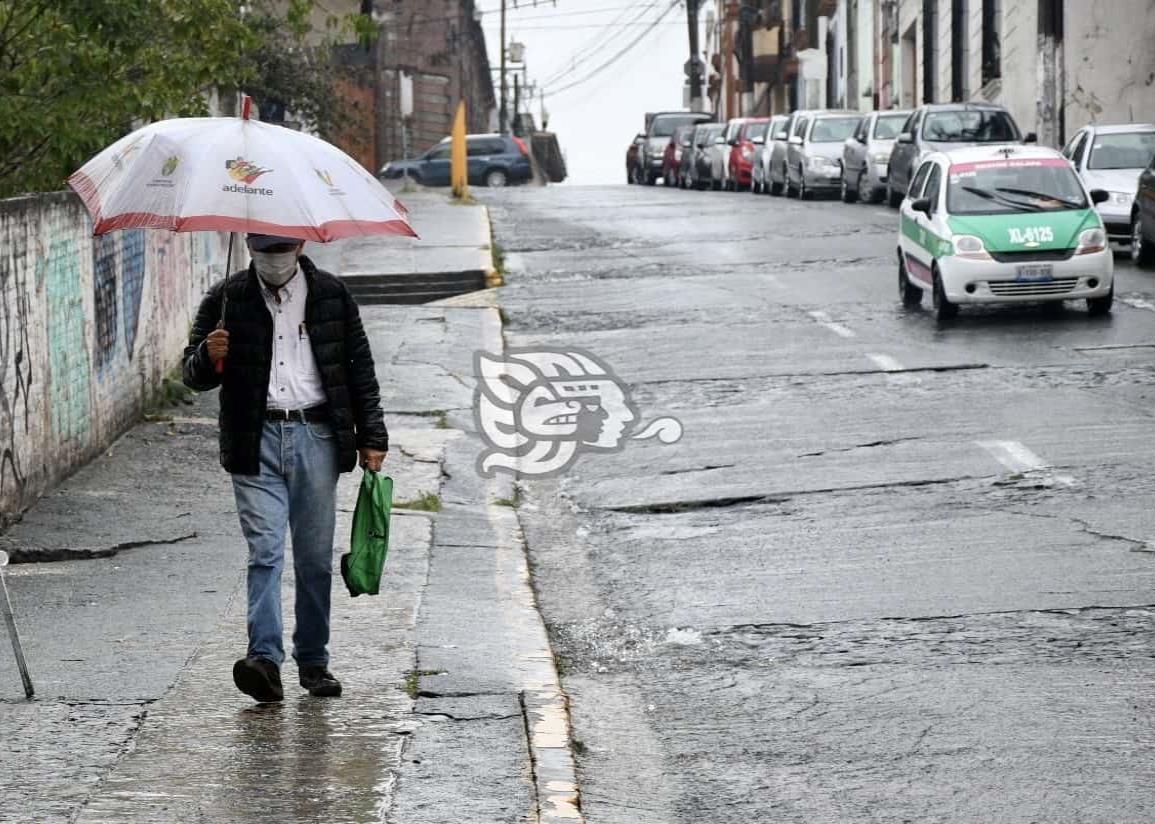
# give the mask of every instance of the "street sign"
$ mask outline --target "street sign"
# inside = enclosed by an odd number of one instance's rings
[[[699,57],[694,57],[687,60],[684,65],[684,72],[688,78],[693,78],[695,66],[696,68],[698,77],[703,77],[705,69],[705,62]]]

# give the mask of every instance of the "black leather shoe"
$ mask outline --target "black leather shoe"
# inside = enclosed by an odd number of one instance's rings
[[[299,668],[299,684],[314,697],[339,697],[342,693],[342,685],[325,666],[315,665],[304,665]]]
[[[249,656],[236,661],[233,668],[234,681],[238,689],[261,703],[282,701],[284,696],[279,668],[273,662],[263,658]]]

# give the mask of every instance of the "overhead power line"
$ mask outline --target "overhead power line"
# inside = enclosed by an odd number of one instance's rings
[[[550,91],[550,96],[555,96],[585,83],[594,78],[613,65],[641,42],[651,32],[676,8],[680,6],[680,0],[675,0],[657,18],[634,39],[611,57],[582,78],[566,84],[561,87]]]
[[[658,6],[658,2],[652,2],[639,6],[634,6],[624,11],[601,28],[609,33],[603,37],[596,34],[576,49],[558,69],[542,82],[548,86],[564,78],[595,58],[600,54],[608,52],[628,30],[627,25],[643,21],[647,12]],[[632,19],[626,20],[633,13]]]

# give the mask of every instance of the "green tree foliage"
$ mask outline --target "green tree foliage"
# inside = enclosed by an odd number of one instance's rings
[[[234,0],[0,0],[0,196],[61,188],[66,177],[95,153],[140,124],[167,117],[207,114],[207,97],[214,89],[251,91],[256,97],[279,102],[322,131],[338,123],[341,111],[334,90],[335,73],[328,68],[325,43],[308,44],[312,2],[261,0],[242,5]],[[343,21],[328,20],[329,35],[337,33]]]

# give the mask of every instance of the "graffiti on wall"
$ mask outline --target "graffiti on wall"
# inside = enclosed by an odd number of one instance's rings
[[[94,359],[98,371],[103,372],[115,358],[118,338],[117,261],[117,241],[114,235],[104,235],[93,239],[93,289],[95,316],[94,333]]]
[[[85,308],[83,282],[81,278],[80,259],[75,243],[69,240],[50,242],[45,255],[36,263],[43,272],[37,277],[44,280],[47,305],[49,364],[51,379],[50,404],[55,435],[62,440],[80,439],[89,429],[90,391],[90,365],[85,333]]]
[[[125,345],[129,360],[133,357],[139,322],[145,271],[145,230],[131,230],[120,233],[121,279],[121,293],[124,324]]]
[[[92,223],[76,198],[52,194],[0,202],[0,527],[54,483],[109,444],[137,419],[139,412],[165,376],[176,366],[187,339],[188,325],[206,287],[223,271],[226,234],[194,235],[132,230],[92,239]]]
[[[17,432],[28,432],[30,395],[33,379],[29,328],[32,324],[28,269],[26,265],[27,242],[25,233],[8,225],[0,238],[0,495],[7,494],[13,487],[16,494],[23,493],[25,474],[17,447]]]

